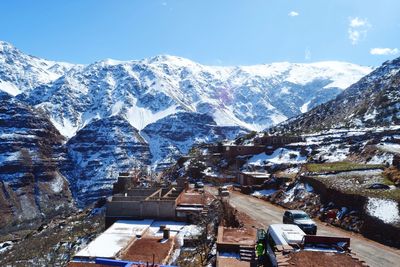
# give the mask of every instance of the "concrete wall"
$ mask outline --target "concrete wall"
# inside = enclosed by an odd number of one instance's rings
[[[306,139],[300,136],[268,136],[264,137],[254,138],[254,144],[259,145],[264,145],[279,146],[291,143],[303,142]]]
[[[134,189],[130,189],[127,191],[127,195],[130,196],[142,196],[146,197],[149,196],[158,190],[160,189],[158,188],[136,188]]]
[[[106,210],[106,216],[117,217],[136,217],[140,218],[141,216],[141,201],[115,201],[107,203]]]
[[[160,218],[167,219],[175,219],[175,212],[176,204],[175,200],[170,200],[166,201],[162,200],[150,200],[148,201],[114,201],[107,203],[106,210],[106,217],[129,217],[141,219],[144,218],[149,218],[156,219]]]
[[[266,151],[266,150],[265,146],[224,146],[224,149],[223,154],[225,158],[232,159],[236,157],[236,156],[251,155],[259,154]]]

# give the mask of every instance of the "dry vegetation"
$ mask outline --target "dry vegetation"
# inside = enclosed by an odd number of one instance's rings
[[[309,172],[319,173],[328,172],[337,172],[346,171],[361,170],[376,169],[380,169],[384,168],[384,165],[378,164],[364,164],[342,161],[344,162],[339,162],[323,163],[319,164],[315,163],[306,164],[306,167]]]
[[[391,182],[397,186],[400,186],[400,170],[393,166],[389,167],[390,168],[385,169],[384,173],[385,177],[387,177]]]
[[[59,218],[53,219],[50,223],[43,225],[37,230],[32,232],[26,236],[23,240],[13,244],[12,248],[0,255],[0,266],[65,266],[74,254],[86,244],[92,240],[100,233],[104,230],[104,213],[90,215],[90,208],[84,211],[73,215],[68,218]]]

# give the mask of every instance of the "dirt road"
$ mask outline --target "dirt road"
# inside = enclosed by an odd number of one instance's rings
[[[369,265],[373,267],[386,267],[400,266],[400,250],[386,246],[365,238],[360,235],[318,222],[318,235],[338,236],[351,237],[351,247],[358,257],[363,260]],[[232,192],[230,198],[230,204],[238,210],[245,213],[263,225],[266,229],[269,224],[277,223],[281,223],[284,210],[284,208],[279,207],[263,200],[258,199],[254,197],[235,192]]]

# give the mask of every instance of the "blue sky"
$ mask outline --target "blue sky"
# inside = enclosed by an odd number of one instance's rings
[[[246,65],[281,61],[298,62],[310,62],[326,60],[342,60],[364,65],[380,65],[383,61],[400,56],[400,0],[394,0],[260,0],[141,0],[24,0],[1,0],[0,5],[0,40],[8,41],[26,53],[52,60],[59,60],[76,63],[88,63],[107,58],[123,60],[138,59],[163,54],[182,56],[204,64],[215,65]]]

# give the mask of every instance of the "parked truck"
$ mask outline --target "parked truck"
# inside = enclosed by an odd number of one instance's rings
[[[261,266],[328,266],[332,267],[351,266],[367,266],[364,262],[358,259],[350,250],[350,238],[309,235],[305,234],[297,225],[289,224],[271,224],[266,232],[258,229],[257,242],[264,244],[265,250],[265,254],[262,260]]]
[[[229,191],[227,186],[222,186],[218,188],[218,192],[219,196],[224,197],[229,196]]]

